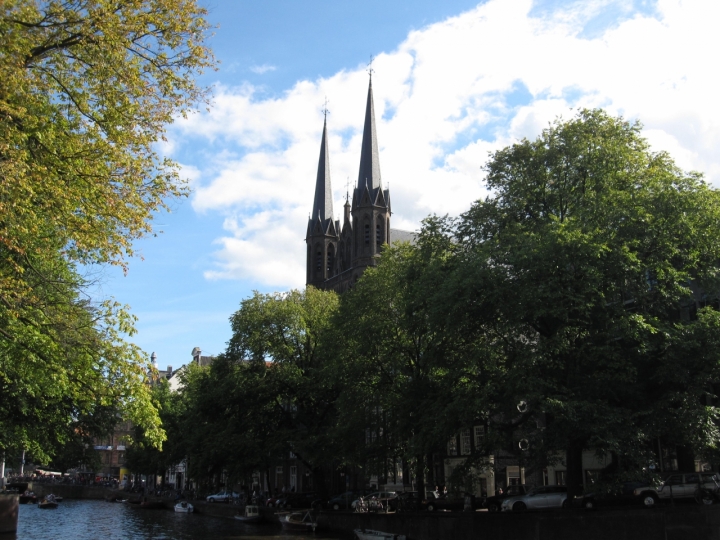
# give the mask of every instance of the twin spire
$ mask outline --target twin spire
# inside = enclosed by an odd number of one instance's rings
[[[376,131],[372,85],[372,79],[370,79],[368,92],[359,171],[357,186],[358,190],[364,190],[366,185],[371,192],[375,189],[381,187],[381,181],[379,159],[379,152]],[[330,172],[327,132],[327,111],[325,111],[325,119],[323,129],[314,200],[312,213],[310,217],[311,222],[319,221],[324,232],[328,230],[329,222],[333,222],[333,199]]]
[[[311,219],[313,220],[318,219],[322,225],[326,225],[327,220],[333,221],[333,199],[330,175],[329,157],[327,135],[327,122],[325,117],[322,137],[317,176],[315,195]],[[326,230],[325,226],[322,230]]]

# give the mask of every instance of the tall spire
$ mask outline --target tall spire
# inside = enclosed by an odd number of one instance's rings
[[[327,135],[327,111],[325,111],[325,116],[318,167],[315,195],[311,219],[315,219],[319,218],[324,226],[326,220],[333,220],[333,201],[330,171]]]
[[[372,90],[372,74],[371,72],[367,100],[366,111],[363,135],[358,181],[357,185],[358,189],[363,190],[366,184],[371,190],[381,186],[381,181],[378,146],[376,132],[373,95]]]

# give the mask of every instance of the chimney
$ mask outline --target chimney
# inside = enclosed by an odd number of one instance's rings
[[[151,361],[154,367],[157,369],[158,366],[157,361],[157,356],[155,352],[152,352],[151,357]]]
[[[168,376],[172,375],[172,366],[168,365],[167,370]]]

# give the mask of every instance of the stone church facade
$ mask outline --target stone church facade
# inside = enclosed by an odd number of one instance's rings
[[[307,251],[307,273],[306,284],[322,289],[344,292],[356,282],[367,267],[375,265],[377,256],[382,250],[384,245],[397,241],[414,241],[414,233],[391,228],[391,207],[389,190],[383,187],[380,169],[372,87],[372,79],[370,79],[367,100],[358,178],[351,197],[347,193],[342,224],[334,218],[327,135],[327,117],[324,123],[312,213],[309,218],[306,237]]]

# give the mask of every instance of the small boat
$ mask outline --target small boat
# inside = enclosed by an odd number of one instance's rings
[[[255,505],[246,505],[243,512],[235,515],[235,519],[239,520],[246,523],[256,523],[262,521],[262,517],[259,511],[259,507]]]
[[[38,504],[38,508],[43,509],[54,509],[58,507],[58,503],[54,495],[49,494]]]
[[[174,511],[178,513],[193,513],[194,509],[193,505],[189,503],[186,501],[182,501],[177,503],[174,507]]]
[[[353,532],[355,533],[357,540],[406,540],[406,535],[396,535],[391,533],[387,533],[375,530],[363,529],[355,529]]]
[[[28,504],[32,503],[33,504],[37,503],[37,496],[32,491],[26,490],[24,493],[19,496],[19,503],[22,504]]]
[[[284,513],[279,513],[280,522],[284,530],[293,531],[315,531],[317,527],[317,522],[311,515],[309,510],[303,510],[303,511]]]

